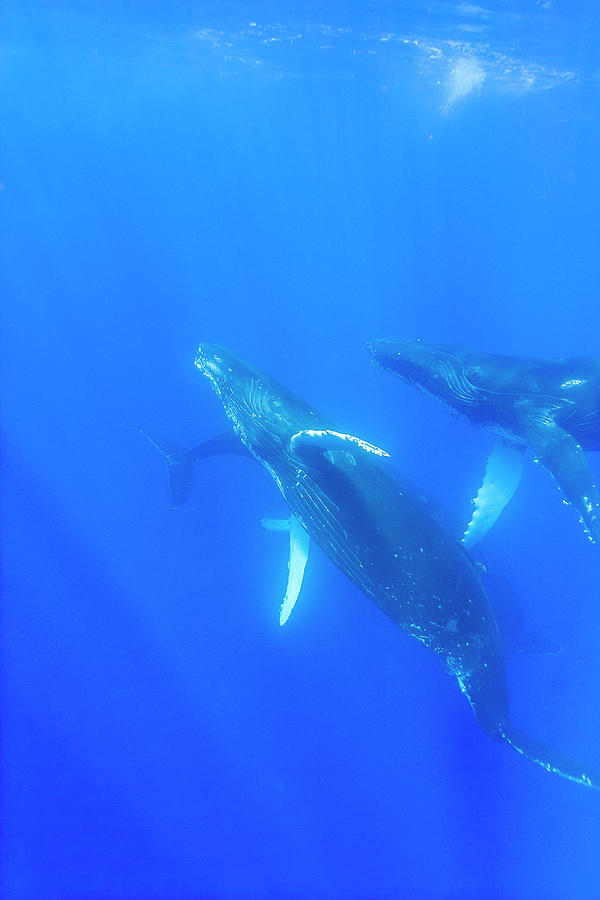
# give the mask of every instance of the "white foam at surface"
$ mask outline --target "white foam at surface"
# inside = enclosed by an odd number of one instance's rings
[[[456,61],[450,73],[447,85],[447,96],[442,110],[447,113],[453,108],[456,103],[473,93],[481,91],[481,87],[486,77],[486,73],[480,64],[473,59],[467,58],[461,58]]]

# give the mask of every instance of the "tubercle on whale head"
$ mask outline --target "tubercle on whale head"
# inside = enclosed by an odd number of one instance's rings
[[[220,345],[208,343],[203,343],[199,345],[196,357],[194,363],[197,368],[209,377],[222,379],[226,377],[227,373],[233,373],[229,362],[230,352]]]
[[[435,345],[424,343],[419,339],[415,340],[399,339],[381,339],[372,341],[368,345],[373,363],[392,372],[408,381],[421,380],[428,378],[435,378],[438,374],[439,362],[453,356],[452,348],[441,345]]]
[[[481,371],[473,355],[462,348],[449,345],[438,345],[425,343],[419,340],[393,340],[386,339],[372,341],[368,344],[372,362],[386,371],[390,371],[407,383],[413,385],[440,400],[453,406],[471,405],[475,400],[478,390],[472,379],[477,379]]]
[[[392,372],[405,380],[410,382],[423,379],[434,375],[436,355],[432,346],[423,343],[419,340],[399,340],[381,339],[370,342],[368,346],[373,364]]]
[[[252,396],[256,395],[258,389],[266,378],[259,370],[236,355],[224,346],[211,343],[203,343],[199,345],[194,364],[202,373],[208,377],[219,396],[225,403],[225,397],[235,398],[239,401],[249,402]]]
[[[240,358],[223,346],[203,342],[199,347],[195,361],[196,367],[208,377],[236,431],[246,445],[255,448],[259,447],[262,455],[270,449],[285,447],[293,434],[307,427],[313,427],[319,416],[298,397],[266,373]]]

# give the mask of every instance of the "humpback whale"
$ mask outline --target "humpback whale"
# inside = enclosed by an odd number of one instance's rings
[[[368,344],[373,362],[427,393],[474,424],[488,427],[498,436],[488,463],[485,479],[475,500],[475,510],[464,537],[466,546],[473,546],[487,532],[517,488],[521,473],[523,451],[529,444],[537,460],[551,472],[560,487],[565,502],[573,505],[590,540],[600,543],[600,498],[583,451],[600,449],[600,356],[562,359],[541,359],[481,353],[450,345],[436,345],[406,340],[377,340]]]
[[[511,722],[503,652],[494,614],[480,578],[480,568],[459,540],[443,529],[426,498],[411,490],[391,472],[385,450],[337,428],[328,418],[267,374],[218,345],[201,344],[194,364],[210,380],[234,429],[228,436],[219,436],[185,453],[156,435],[147,435],[167,460],[176,505],[188,495],[195,459],[233,449],[232,439],[271,474],[289,508],[290,520],[262,520],[268,529],[290,531],[290,569],[286,595],[280,611],[280,623],[288,619],[299,592],[310,539],[316,542],[337,567],[399,627],[435,653],[443,662],[469,702],[481,727],[490,735],[548,770],[583,785],[600,789],[600,775],[529,736]]]

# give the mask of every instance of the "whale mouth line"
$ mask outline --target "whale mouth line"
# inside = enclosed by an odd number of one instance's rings
[[[476,402],[478,390],[468,376],[467,372],[462,370],[460,360],[449,352],[414,356],[413,350],[420,346],[419,342],[407,341],[371,341],[369,345],[372,361],[381,368],[392,372],[409,385],[413,385],[433,396],[437,395],[445,402],[440,386],[444,385],[452,397],[461,404],[472,405]]]

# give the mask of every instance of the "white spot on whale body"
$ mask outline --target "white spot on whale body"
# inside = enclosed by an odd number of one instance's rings
[[[447,95],[442,110],[446,115],[456,103],[476,91],[480,91],[486,76],[485,70],[472,58],[459,58],[451,70],[447,85]]]

